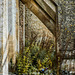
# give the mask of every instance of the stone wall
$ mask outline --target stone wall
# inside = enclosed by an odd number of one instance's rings
[[[70,55],[74,54],[73,55],[75,54],[72,52],[75,52],[74,50],[74,46],[75,32],[75,20],[74,22],[75,18],[75,0],[59,0],[57,1],[58,7],[58,22],[60,29],[60,31],[58,33],[60,32],[60,38],[58,35],[59,39],[58,37],[59,41],[58,39],[59,43],[59,47],[61,51],[62,50],[61,54],[63,55],[64,53],[64,50],[68,50],[65,52],[65,54],[69,55],[72,54]],[[74,65],[75,62],[74,55],[73,58],[71,56],[71,60],[69,57],[69,59],[65,59],[63,60],[64,64],[61,65],[64,66],[65,64],[69,66],[66,67],[67,70],[71,70],[75,68],[75,63]]]
[[[58,7],[58,15],[57,13],[58,17],[58,22],[59,30],[57,36],[58,36],[57,39],[58,37],[59,46],[59,50],[62,50],[61,55],[65,55],[63,56],[67,55],[65,54],[70,55],[71,54],[72,55],[73,54],[74,55],[73,51],[74,53],[74,45],[75,41],[74,43],[75,35],[75,20],[74,22],[75,16],[75,9],[74,11],[75,7],[75,1],[73,0],[54,0]],[[38,40],[43,36],[43,31],[44,33],[47,37],[48,38],[49,37],[53,38],[53,36],[50,32],[40,20],[30,11],[28,11],[30,10],[26,8],[26,14],[25,12],[26,16],[26,25],[25,23],[26,27],[26,38],[30,39],[34,36],[31,34],[33,33],[37,34],[39,39]],[[65,68],[66,70],[70,70],[74,69],[75,65],[74,62],[75,64],[75,60],[73,55],[73,59],[72,57],[67,59],[67,58],[62,61],[62,67],[64,68],[64,66],[68,66]],[[68,50],[65,52],[64,54],[64,50]]]
[[[74,10],[75,6],[75,1],[73,0],[67,0],[63,1],[65,0],[61,0],[57,3],[59,4],[58,9],[58,17],[59,25],[61,25],[61,35],[62,49],[64,45],[64,49],[66,44],[66,43],[69,38],[70,38],[69,42],[70,42],[68,46],[69,49],[73,49],[73,44],[72,46],[75,36],[74,37],[75,33],[75,29],[74,31],[75,27],[75,20],[74,22],[75,16],[74,18],[75,14],[74,12],[75,12]]]
[[[53,35],[48,29],[37,17],[38,16],[35,16],[26,6],[25,11],[25,27],[26,31],[25,29],[26,33],[26,36],[25,34],[26,39],[31,39],[37,35],[36,40],[37,41],[41,40],[40,41],[42,40],[43,37],[44,39],[44,35],[46,39],[50,39],[54,40],[54,36]]]
[[[20,17],[21,22],[20,23],[21,25],[19,26],[19,5],[18,0],[12,0],[8,1],[10,0],[4,1],[6,0],[0,0],[0,65],[1,67],[2,63],[2,57],[4,62],[6,57],[5,55],[7,55],[8,57],[8,53],[6,53],[9,52],[9,57],[10,55],[9,61],[11,57],[12,58],[13,58],[13,54],[14,54],[16,50],[19,50],[19,46],[17,45],[21,45],[19,43],[19,32],[18,30],[20,26],[22,26],[21,30],[23,30],[22,33],[27,33],[26,34],[26,36],[22,35],[22,39],[25,41],[24,37],[27,39],[31,39],[36,35],[37,35],[36,40],[37,41],[41,40],[39,41],[41,41],[43,37],[47,39],[51,39],[54,40],[54,36],[52,34],[47,28],[33,13],[26,7],[25,7],[22,9],[23,11],[20,16],[22,16],[22,18]],[[58,7],[58,23],[60,27],[60,37],[58,39],[59,43],[59,47],[61,51],[62,50],[64,51],[66,47],[67,44],[67,50],[73,50],[74,46],[72,45],[74,45],[74,41],[73,41],[75,38],[75,12],[74,8],[75,10],[75,0],[53,0],[57,3]],[[67,60],[66,59],[66,65],[68,61],[69,62],[72,64],[72,66],[69,66],[69,63],[67,68],[69,71],[69,68],[74,66],[75,68],[75,64],[73,65],[72,62],[75,63],[75,60],[75,59],[70,59],[72,60]],[[8,64],[7,66],[5,65],[9,63],[7,62],[6,61],[4,68],[4,69],[3,69],[0,67],[0,72],[2,72],[2,70],[4,70],[4,74],[5,73],[5,67],[8,71],[7,67],[8,69]],[[25,26],[26,31],[25,29],[26,32],[24,32],[23,25],[24,27],[24,22],[26,27]],[[15,56],[14,55],[14,59],[13,61],[15,62],[14,60],[15,60]],[[63,63],[65,62],[65,60],[63,60]],[[5,50],[7,52],[5,53],[4,52]],[[22,40],[23,44],[24,44],[23,40]],[[22,13],[26,12],[25,13],[25,14]],[[7,48],[4,47],[8,46],[7,47]],[[4,54],[2,54],[3,51]],[[62,64],[63,67],[64,64],[63,64]],[[7,44],[9,45],[6,45]]]

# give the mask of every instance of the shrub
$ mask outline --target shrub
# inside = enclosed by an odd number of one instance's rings
[[[43,68],[47,68],[51,69],[57,66],[53,65],[54,64],[56,63],[54,63],[56,60],[54,46],[53,48],[51,44],[49,49],[43,48],[42,47],[35,44],[34,45],[34,41],[31,45],[30,42],[26,40],[25,43],[25,50],[24,48],[23,53],[18,52],[20,53],[17,55],[17,64],[16,62],[17,66],[17,69],[16,67],[18,75],[26,74],[30,73],[29,72],[30,69],[32,73],[34,71],[39,71]]]

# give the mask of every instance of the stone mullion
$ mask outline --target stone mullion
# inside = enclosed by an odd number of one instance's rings
[[[25,5],[23,5],[23,47],[25,47]]]
[[[23,51],[23,27],[24,23],[23,19],[24,21],[23,17],[24,9],[23,11],[24,6],[20,0],[20,9],[19,7],[20,11],[19,10],[20,14],[19,12],[20,17],[19,15],[20,21],[19,19],[20,23],[19,28],[20,28],[19,33],[20,34],[19,39],[20,43],[19,41],[20,45],[20,49],[22,53]]]

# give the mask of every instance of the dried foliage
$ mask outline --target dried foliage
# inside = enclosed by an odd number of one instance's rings
[[[17,66],[16,69],[18,70],[16,70],[18,75],[27,74],[31,73],[29,72],[32,71],[30,72],[39,71],[43,68],[53,69],[56,68],[56,63],[55,65],[56,59],[55,53],[56,53],[54,46],[54,42],[52,40],[48,41],[50,40],[46,41],[45,39],[42,39],[42,41],[39,46],[39,41],[38,43],[33,40],[34,38],[35,40],[36,36],[31,40],[33,41],[29,40],[31,41],[26,40],[25,43],[25,48],[22,53],[19,53],[17,57],[17,64],[16,62]],[[45,44],[48,45],[46,48]]]

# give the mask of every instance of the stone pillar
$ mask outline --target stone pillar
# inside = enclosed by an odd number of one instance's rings
[[[0,0],[0,75],[2,72],[2,57],[3,45],[3,7],[4,3],[3,5],[3,0]]]
[[[9,53],[8,51],[9,58],[8,56],[9,60],[9,63],[11,58],[12,60],[12,61],[15,65],[16,59],[16,51],[17,53],[19,49],[18,45],[19,46],[18,42],[19,43],[18,35],[19,36],[18,34],[19,30],[18,31],[19,27],[19,1],[17,0],[9,0],[8,5],[8,28],[9,34],[8,32],[9,38],[9,45],[8,43],[9,47]]]
[[[15,60],[16,56],[15,58],[17,48],[17,44],[16,33],[16,0],[12,0],[12,30],[13,42],[13,51],[14,49],[13,56],[13,63],[15,63],[15,62],[16,58]]]
[[[3,75],[8,75],[8,0],[3,0],[3,5],[4,3],[3,8],[3,58],[2,65],[3,71]]]
[[[19,0],[16,0],[16,33],[17,45],[17,51],[19,51]]]
[[[16,57],[16,53],[19,49],[19,38],[18,40],[19,33],[18,35],[19,31],[18,28],[19,30],[19,0],[0,0],[0,74],[7,75],[8,75],[9,70],[8,69],[9,65],[8,67],[8,64],[11,58],[13,59],[13,63],[15,63]]]

